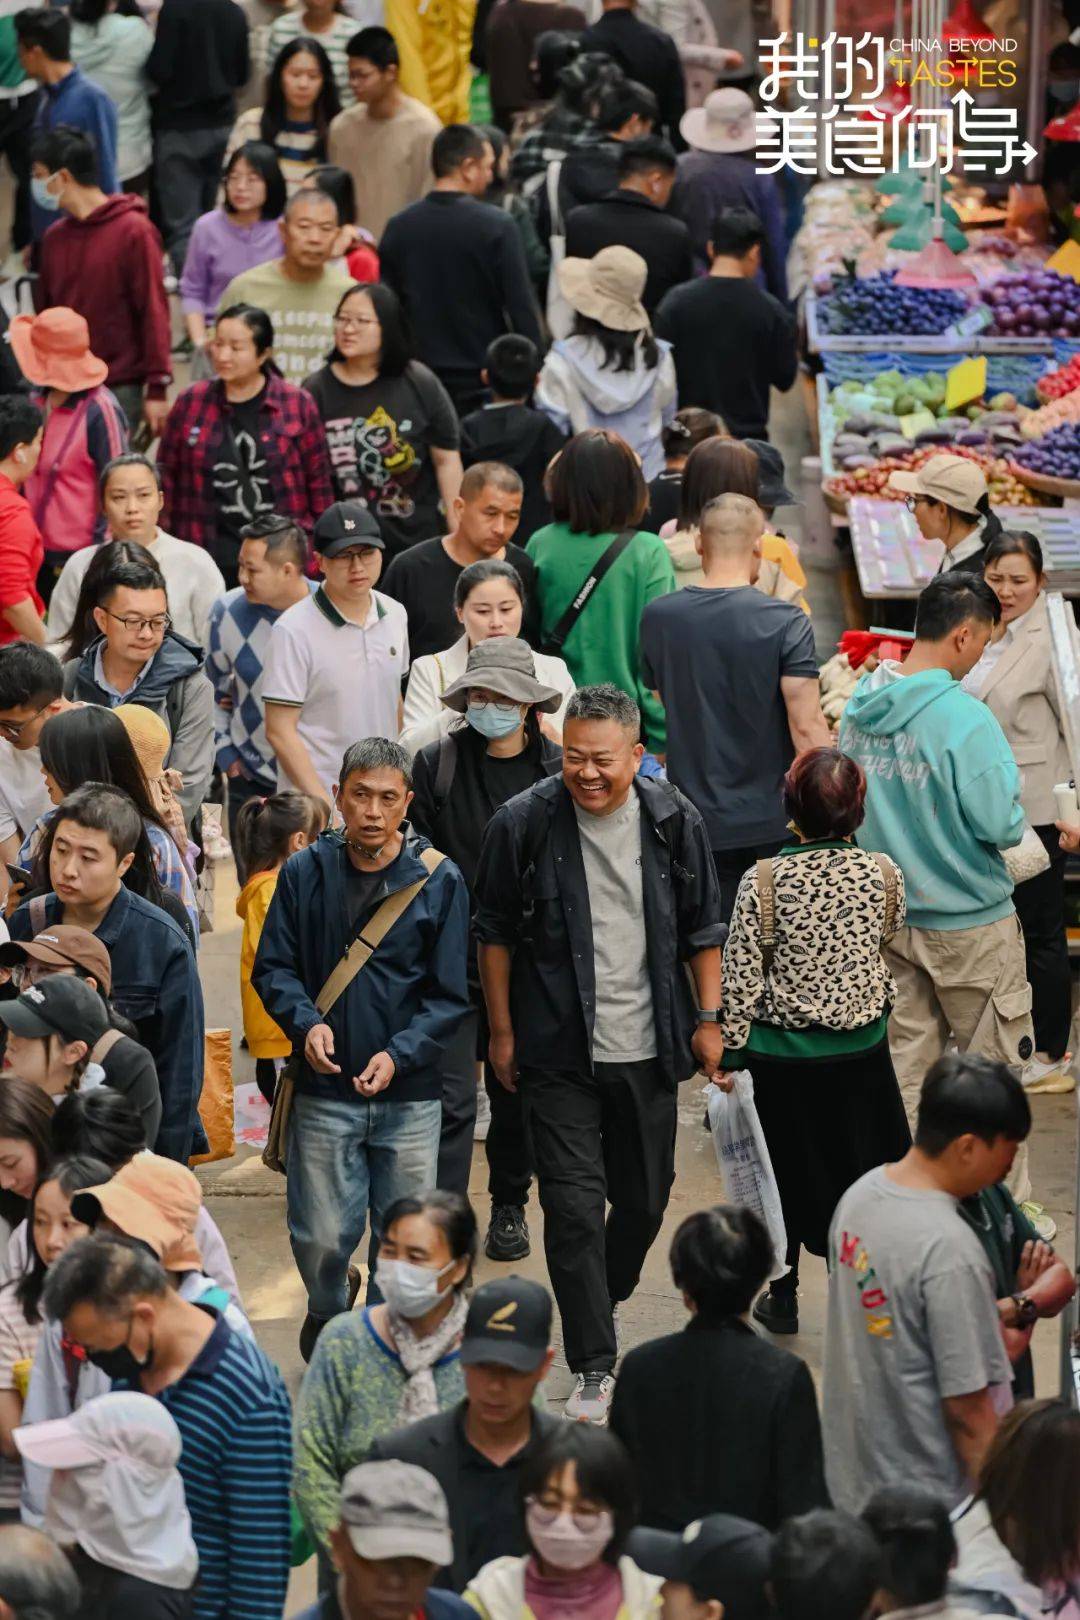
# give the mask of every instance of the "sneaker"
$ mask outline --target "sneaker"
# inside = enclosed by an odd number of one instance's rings
[[[473,1141],[482,1143],[487,1141],[491,1120],[491,1107],[490,1098],[485,1087],[479,1086],[477,1096],[477,1108],[473,1134]]]
[[[515,1261],[527,1257],[530,1252],[530,1238],[524,1208],[519,1206],[493,1206],[491,1218],[485,1242],[485,1253],[488,1258],[498,1261]]]
[[[1048,1243],[1052,1242],[1057,1232],[1057,1226],[1053,1219],[1045,1213],[1044,1206],[1033,1200],[1027,1200],[1020,1205],[1021,1210],[1031,1223],[1042,1240]]]
[[[1072,1054],[1068,1053],[1059,1060],[1043,1060],[1034,1057],[1022,1070],[1021,1079],[1026,1092],[1030,1094],[1065,1094],[1075,1089],[1075,1078],[1069,1071],[1072,1061]]]
[[[771,1333],[778,1335],[792,1335],[798,1333],[798,1311],[797,1290],[790,1289],[775,1291],[771,1288],[760,1294],[752,1309],[752,1317]]]
[[[615,1382],[614,1373],[599,1371],[576,1374],[575,1388],[565,1403],[564,1415],[568,1420],[591,1423],[602,1426],[607,1424]]]

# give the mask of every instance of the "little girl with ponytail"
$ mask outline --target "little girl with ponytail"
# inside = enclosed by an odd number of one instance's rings
[[[240,960],[241,998],[245,1036],[256,1065],[256,1080],[263,1095],[272,1102],[278,1070],[291,1052],[290,1040],[268,1014],[251,983],[251,972],[263,926],[281,867],[290,855],[314,842],[329,822],[329,809],[325,801],[300,792],[292,791],[248,800],[238,812],[234,842],[239,870],[248,875],[235,904],[244,925]]]

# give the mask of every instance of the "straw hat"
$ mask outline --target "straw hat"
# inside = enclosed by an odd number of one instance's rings
[[[91,353],[88,325],[84,317],[71,308],[59,305],[36,315],[16,315],[9,324],[10,345],[23,375],[34,385],[70,393],[89,389],[104,383],[108,374],[108,365]]]
[[[642,331],[649,327],[649,318],[641,300],[648,274],[647,262],[641,255],[622,245],[604,247],[592,259],[566,258],[560,263],[557,271],[560,290],[575,311],[615,331],[630,332]]]
[[[535,706],[544,712],[554,712],[561,706],[562,693],[537,681],[532,651],[524,641],[515,637],[489,637],[470,650],[465,673],[447,687],[442,696],[442,704],[460,713],[466,711],[469,690],[480,688],[492,691],[515,702]]]
[[[724,153],[738,153],[755,150],[756,142],[756,109],[750,96],[742,90],[731,87],[712,91],[701,106],[685,113],[680,122],[680,132],[690,147],[707,152]]]
[[[165,760],[171,748],[172,740],[168,725],[164,719],[154,711],[141,704],[121,704],[113,712],[124,726],[148,783],[152,783],[163,774]]]

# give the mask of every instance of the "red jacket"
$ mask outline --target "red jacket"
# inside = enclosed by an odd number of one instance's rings
[[[30,597],[39,615],[44,615],[44,604],[37,591],[36,580],[44,558],[43,541],[26,500],[7,476],[0,473],[0,610],[23,601]],[[13,628],[4,614],[0,611],[0,645],[19,639],[21,633]]]
[[[145,386],[148,397],[163,398],[171,375],[171,337],[168,307],[163,282],[163,251],[160,236],[149,220],[146,203],[134,194],[112,195],[83,221],[65,216],[47,230],[39,247],[39,279],[35,294],[39,310],[62,305],[78,310],[88,321],[92,352],[109,364],[108,386],[127,384]]]

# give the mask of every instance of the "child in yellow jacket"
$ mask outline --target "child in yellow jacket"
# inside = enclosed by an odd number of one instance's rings
[[[289,856],[313,842],[327,825],[328,811],[325,802],[300,792],[291,791],[249,800],[238,813],[235,838],[239,868],[249,874],[236,901],[236,910],[244,924],[240,957],[241,1001],[245,1036],[256,1065],[256,1080],[262,1094],[272,1102],[277,1072],[291,1052],[291,1041],[269,1015],[251,983],[251,972],[264,923],[277,883],[279,871]]]

